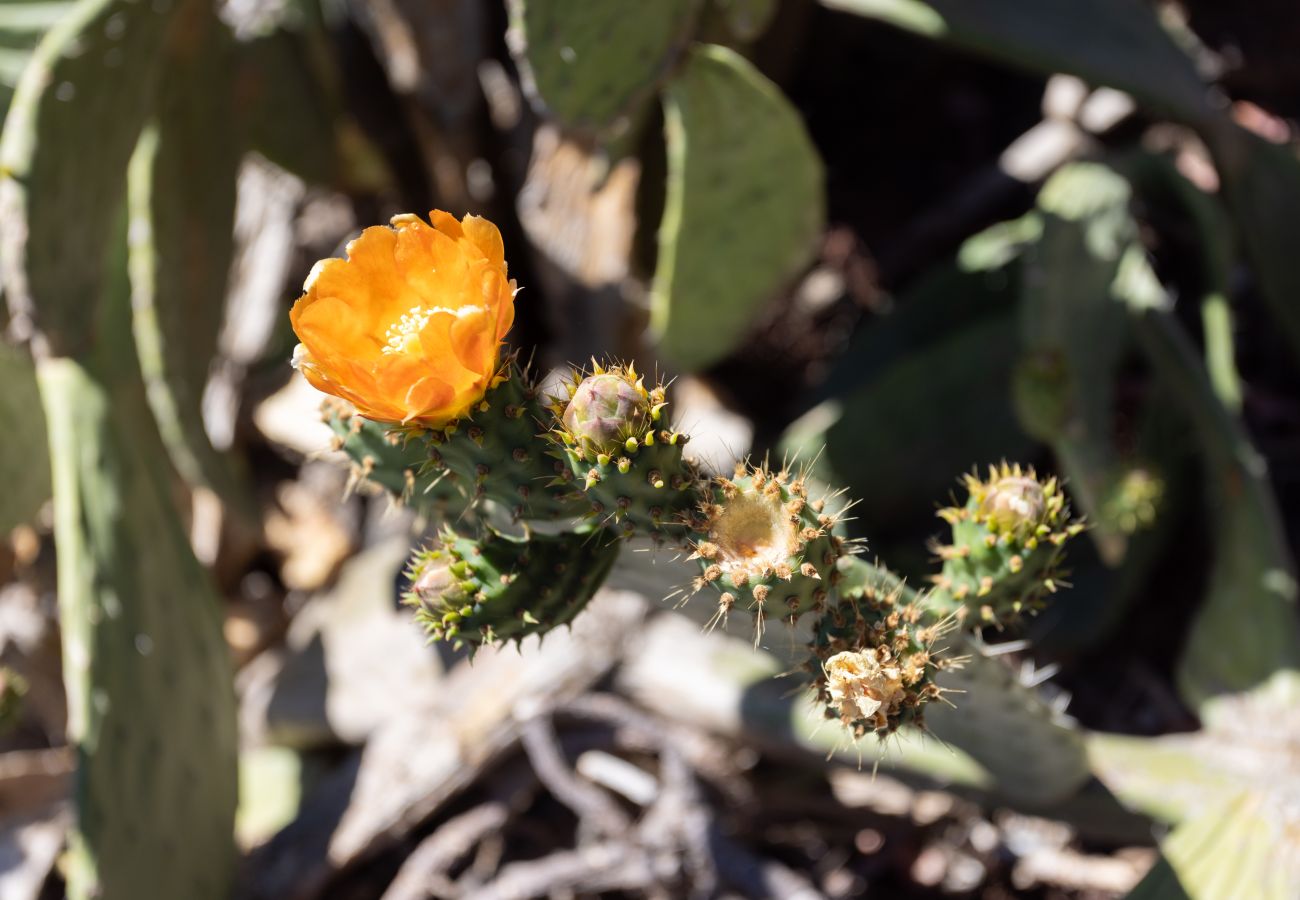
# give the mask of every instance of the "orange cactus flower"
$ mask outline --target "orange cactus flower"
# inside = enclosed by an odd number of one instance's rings
[[[393,217],[391,227],[370,227],[347,246],[347,259],[331,258],[316,263],[290,313],[292,327],[301,342],[295,350],[294,364],[315,388],[351,402],[362,416],[381,422],[439,427],[466,414],[482,399],[497,371],[502,340],[513,323],[515,283],[508,279],[502,240],[498,229],[486,219],[467,214],[460,222],[444,211],[430,212],[431,225],[411,213]]]

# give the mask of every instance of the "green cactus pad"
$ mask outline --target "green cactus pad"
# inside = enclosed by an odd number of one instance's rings
[[[230,457],[214,449],[205,430],[202,413],[203,394],[217,347],[233,250],[236,179],[241,153],[236,131],[211,127],[233,118],[233,39],[212,8],[205,7],[202,16],[195,15],[190,39],[169,50],[167,82],[159,90],[157,116],[145,131],[128,168],[128,202],[131,216],[130,249],[134,332],[151,405],[174,465],[189,484],[209,487],[252,528],[257,509],[243,475]]]
[[[969,474],[964,480],[969,496],[965,506],[943,508],[938,515],[952,526],[952,542],[934,547],[943,562],[942,572],[934,577],[936,606],[942,611],[974,616],[979,623],[1006,624],[1041,606],[1044,596],[1056,590],[1055,576],[1063,556],[1062,545],[1084,527],[1071,519],[1068,502],[1055,478],[1040,482],[1033,470],[1005,463],[991,467],[986,481]]]
[[[52,358],[38,362],[38,382],[49,428],[54,494],[59,608],[69,712],[69,741],[77,753],[76,825],[69,855],[68,891],[73,900],[166,897],[218,900],[229,897],[235,857],[233,826],[237,795],[235,702],[231,669],[216,593],[192,551],[171,497],[174,486],[167,455],[147,405],[132,342],[123,237],[117,275],[101,323],[99,348],[86,359]]]
[[[549,535],[533,534],[518,539],[491,530],[484,538],[463,537],[450,530],[443,531],[439,545],[417,554],[408,573],[412,585],[404,601],[416,608],[416,618],[435,640],[462,641],[471,646],[492,645],[550,631],[571,621],[585,607],[608,574],[621,546],[615,535],[601,529]]]
[[[661,339],[663,353],[684,369],[701,369],[727,356],[740,342],[758,314],[809,263],[824,225],[823,166],[797,112],[772,83],[736,52],[715,46],[696,46],[665,92],[665,131],[668,149],[668,182],[652,296],[652,327]]]
[[[618,4],[594,4],[578,0],[513,0],[509,3],[510,25],[507,41],[521,73],[524,88],[533,104],[569,128],[592,133],[604,132],[649,100],[660,82],[676,62],[689,39],[701,4],[700,0],[659,0],[630,7]]]
[[[682,456],[689,436],[659,427],[663,419],[664,387],[647,390],[633,367],[594,365],[590,375],[576,372],[565,386],[567,397],[552,398],[550,408],[555,423],[550,436],[560,449],[554,451],[568,462],[568,474],[585,493],[587,518],[615,527],[626,537],[640,532],[658,539],[677,535],[697,501],[694,489],[699,478],[692,464]]]
[[[43,37],[16,88],[0,144],[0,200],[7,212],[0,220],[4,288],[18,334],[32,338],[38,351],[63,354],[88,347],[98,322],[95,312],[126,185],[125,171],[153,102],[168,29],[177,18],[202,12],[201,4],[188,0],[162,7],[126,0],[81,0]],[[69,248],[75,248],[78,264],[68,265]]]
[[[753,610],[759,630],[766,614],[773,613],[794,623],[803,613],[825,611],[831,590],[840,577],[835,564],[847,552],[845,541],[831,533],[836,519],[824,511],[824,501],[809,501],[803,475],[740,465],[732,478],[718,477],[693,520],[690,544],[703,572],[694,584],[696,591],[710,585],[722,592],[717,615],[724,618],[738,601]]]
[[[379,485],[420,513],[440,512],[448,516],[455,516],[468,505],[469,499],[458,477],[446,469],[428,467],[428,451],[424,441],[351,413],[351,406],[327,399],[322,408],[322,418],[335,434],[334,447],[347,455],[354,465],[357,478]]]
[[[814,691],[827,719],[839,720],[856,738],[873,733],[883,738],[905,724],[924,728],[924,707],[942,693],[934,679],[942,663],[936,653],[936,644],[947,628],[926,618],[922,601],[908,595],[903,587],[884,578],[868,578],[864,583],[843,589],[818,624],[810,649]]]
[[[549,416],[540,400],[539,392],[519,366],[510,360],[470,416],[433,432],[420,432],[427,442],[428,461],[417,475],[420,479],[443,469],[454,475],[474,501],[486,498],[503,505],[517,519],[540,518],[551,519],[575,516],[583,510],[569,470],[549,455],[547,444],[537,437],[546,427],[538,423]]]
[[[5,424],[5,438],[0,443],[0,472],[8,473],[4,488],[0,492],[0,535],[7,534],[18,525],[34,522],[41,506],[51,495],[48,449],[45,421],[39,401],[33,364],[25,352],[11,347],[0,341],[0,418]]]

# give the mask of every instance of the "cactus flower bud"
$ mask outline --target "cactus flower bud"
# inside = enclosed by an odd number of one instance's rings
[[[430,558],[419,566],[411,585],[412,592],[423,602],[428,603],[441,597],[458,582],[451,570],[453,560],[446,558]]]
[[[1017,532],[1034,529],[1042,520],[1047,506],[1043,485],[1035,478],[1018,475],[1008,475],[997,479],[988,485],[987,492],[980,502],[980,514],[986,517],[996,531]]]
[[[645,388],[617,372],[607,372],[586,377],[578,385],[563,414],[562,421],[569,434],[584,451],[591,454],[610,453],[620,448],[629,438],[640,434],[650,423],[650,400]]]

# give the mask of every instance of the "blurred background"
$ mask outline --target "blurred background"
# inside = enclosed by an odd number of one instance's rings
[[[0,276],[0,411],[0,898],[198,898],[663,897],[1298,898],[1300,893],[1300,652],[1294,560],[1300,516],[1300,11],[1284,0],[654,0],[5,0],[0,5]],[[670,379],[670,413],[705,468],[726,473],[742,457],[802,458],[816,479],[858,500],[848,531],[918,587],[935,568],[928,542],[961,474],[1007,458],[1058,474],[1091,529],[1072,545],[1065,585],[1041,615],[979,644],[980,662],[926,735],[853,745],[813,717],[784,672],[801,663],[798,635],[774,622],[756,649],[748,620],[704,633],[713,605],[661,602],[692,570],[669,551],[624,552],[607,587],[573,630],[475,659],[425,639],[398,604],[411,544],[434,531],[444,511],[365,476],[392,444],[359,445],[320,417],[320,397],[292,369],[288,310],[312,264],[394,213],[484,214],[500,227],[520,293],[512,339],[540,378],[609,355]]]

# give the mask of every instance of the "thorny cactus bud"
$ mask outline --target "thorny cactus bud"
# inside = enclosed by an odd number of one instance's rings
[[[1029,536],[1043,520],[1048,504],[1043,485],[1033,477],[1021,475],[1005,475],[988,484],[979,505],[979,514],[983,516],[994,533],[1011,533],[1023,538]]]
[[[640,435],[649,424],[651,407],[649,394],[639,379],[634,383],[623,373],[608,372],[589,376],[578,384],[564,411],[562,419],[565,428],[585,453],[594,454],[615,452],[631,437]]]
[[[590,517],[601,524],[616,525],[624,537],[642,533],[662,542],[669,527],[680,526],[694,502],[695,467],[682,456],[688,436],[662,427],[665,391],[661,385],[648,390],[633,366],[602,366],[593,362],[591,374],[576,373],[565,387],[567,396],[553,397],[550,407],[555,419],[550,439],[559,447],[555,453],[568,463],[566,474],[584,491]]]
[[[700,504],[692,538],[693,558],[699,560],[702,572],[693,585],[696,592],[710,585],[723,592],[717,618],[724,618],[738,598],[748,599],[761,635],[763,619],[769,611],[792,622],[805,612],[822,611],[837,577],[836,562],[846,552],[845,541],[831,533],[837,519],[825,511],[825,499],[809,502],[804,475],[740,465],[733,478],[719,478]]]
[[[933,547],[943,563],[942,573],[934,577],[936,604],[962,616],[973,612],[985,623],[1003,625],[1041,606],[1043,597],[1057,589],[1056,571],[1063,556],[1062,544],[1083,530],[1082,524],[1072,520],[1067,500],[1056,479],[1039,480],[1033,470],[1005,463],[990,468],[987,481],[970,474],[963,479],[970,496],[965,506],[944,508],[938,514],[952,526],[952,542]]]
[[[412,587],[403,600],[416,609],[416,617],[433,639],[467,644],[473,648],[544,633],[569,622],[584,608],[604,580],[620,548],[614,536],[599,529],[550,535],[532,534],[516,538],[493,531],[480,538],[465,538],[448,529],[441,534],[439,544],[416,554],[407,573]]]

